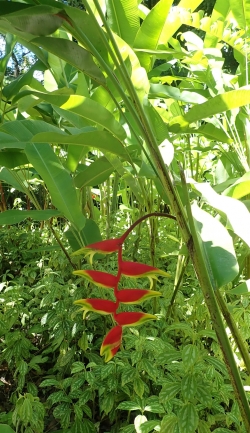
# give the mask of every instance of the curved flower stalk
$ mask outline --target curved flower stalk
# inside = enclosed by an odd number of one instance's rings
[[[77,270],[72,273],[81,276],[100,287],[109,288],[114,290],[115,302],[104,299],[79,299],[73,303],[81,307],[79,311],[84,311],[84,315],[89,311],[112,316],[117,325],[110,330],[104,339],[100,350],[100,354],[105,356],[105,363],[112,359],[119,349],[122,341],[122,333],[123,327],[140,325],[146,321],[158,319],[154,315],[142,312],[118,312],[120,304],[138,304],[149,298],[161,296],[160,292],[151,290],[153,279],[158,280],[157,276],[170,277],[169,273],[148,265],[142,263],[123,261],[122,256],[122,247],[125,240],[135,226],[145,219],[151,216],[167,216],[173,218],[172,216],[157,213],[153,213],[144,216],[138,220],[119,238],[106,240],[91,244],[75,252],[73,255],[85,254],[90,256],[90,262],[96,253],[106,254],[110,254],[114,252],[118,252],[118,272],[116,276],[105,272],[90,270]],[[140,289],[123,289],[119,290],[118,287],[122,275],[134,278],[140,278],[145,277],[149,278],[151,285],[150,290]]]

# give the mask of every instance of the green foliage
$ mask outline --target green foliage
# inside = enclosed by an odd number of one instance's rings
[[[249,283],[250,277],[249,244],[249,189],[250,156],[249,117],[249,8],[245,0],[240,8],[238,2],[229,0],[205,1],[198,0],[174,2],[165,0],[147,2],[102,0],[62,3],[51,0],[33,2],[1,2],[0,30],[5,36],[5,48],[0,61],[1,100],[0,151],[0,229],[1,276],[0,347],[1,353],[0,408],[0,432],[14,429],[19,433],[79,432],[88,433],[141,433],[160,432],[199,433],[236,431],[242,433],[249,431],[249,356],[246,348],[250,337]],[[135,228],[126,242],[123,254],[126,260],[144,262],[171,272],[171,278],[155,283],[153,289],[161,291],[162,297],[143,303],[144,312],[157,315],[159,321],[125,329],[122,349],[106,366],[98,352],[106,332],[113,326],[111,318],[89,313],[83,320],[73,305],[74,300],[87,297],[113,299],[110,292],[71,276],[73,268],[88,269],[89,263],[69,254],[87,244],[121,235],[128,226],[145,213],[154,211],[175,214],[177,222],[158,218]],[[16,77],[9,76],[11,58],[17,70],[18,43],[32,54]],[[94,262],[94,269],[115,274],[117,260],[112,256]],[[135,283],[123,277],[122,288],[148,288],[147,281],[138,279]],[[229,52],[235,62],[224,63],[224,58]]]

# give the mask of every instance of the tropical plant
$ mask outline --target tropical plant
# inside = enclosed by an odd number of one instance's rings
[[[166,413],[161,423],[161,431],[198,432],[226,430],[225,425],[213,427],[215,423],[204,411],[207,404],[212,413],[222,401],[215,398],[220,385],[215,386],[212,400],[201,396],[208,383],[198,389],[195,385],[209,363],[225,376],[229,375],[231,384],[226,390],[237,402],[230,415],[238,431],[250,431],[250,408],[243,384],[248,387],[250,363],[246,342],[250,337],[242,325],[242,314],[248,317],[247,302],[235,312],[240,296],[248,293],[250,274],[249,199],[249,112],[250,92],[248,84],[249,16],[246,0],[241,9],[235,0],[217,0],[210,17],[197,10],[202,0],[180,1],[176,7],[171,0],[161,0],[150,10],[137,0],[101,1],[83,1],[83,8],[77,8],[51,0],[40,0],[36,2],[1,2],[0,31],[6,35],[5,55],[1,60],[1,160],[0,180],[28,198],[29,210],[8,210],[3,187],[1,191],[3,211],[0,215],[0,224],[12,224],[30,218],[40,221],[47,220],[67,258],[73,267],[77,266],[56,234],[51,218],[65,218],[67,239],[73,251],[101,241],[100,216],[106,218],[106,236],[110,237],[116,224],[118,198],[122,198],[121,208],[128,211],[127,224],[144,214],[168,206],[176,219],[178,229],[170,239],[178,244],[173,293],[166,312],[166,299],[160,304],[165,318],[169,314],[174,319],[173,307],[177,303],[179,292],[189,261],[193,264],[204,300],[208,309],[216,342],[215,357],[204,358],[190,330],[184,329],[191,341],[172,360],[183,362],[164,376],[162,367],[153,390],[138,376],[142,370],[157,377],[143,361],[143,343],[139,333],[132,365],[137,363],[135,392],[140,399],[153,395]],[[61,400],[60,408],[53,411],[56,418],[65,417],[61,425],[65,431],[69,426],[72,406],[82,408],[89,399],[77,403],[67,389],[85,368],[84,363],[73,367],[73,378],[65,382],[42,382],[43,386],[55,386],[61,391],[49,400],[54,404]],[[3,75],[17,41],[35,54],[38,60],[27,72],[8,84]],[[100,404],[114,422],[115,406],[124,397],[119,390],[119,364],[116,380],[99,392]],[[150,404],[141,400],[133,403],[141,413],[132,427],[121,425],[124,431],[151,431],[159,426],[159,420],[145,420],[144,411]],[[18,406],[39,404],[28,390],[16,404],[15,423],[34,430],[34,424],[22,418]],[[153,219],[149,223],[150,243],[148,260],[156,267],[156,246],[159,240],[159,224]],[[65,334],[58,339],[61,355],[58,368],[64,368],[73,357],[73,349],[64,340]],[[236,73],[223,70],[223,51],[233,50],[238,66]],[[86,372],[86,379],[93,392],[90,396],[95,404],[97,382],[91,370]],[[173,343],[162,339],[160,362],[164,365],[167,350],[175,350]],[[116,364],[94,369],[96,377],[108,378]],[[138,254],[141,229],[138,225],[136,241],[131,256]],[[246,369],[240,374],[231,345]],[[164,247],[167,251],[169,235],[161,225]],[[81,411],[74,408],[76,415],[74,430],[78,431]],[[34,77],[35,70],[43,71],[43,83]],[[218,347],[222,351],[227,373],[220,362]],[[151,331],[158,335],[161,324],[155,323]],[[184,24],[190,29],[179,35],[178,30]],[[164,389],[159,390],[159,380],[166,380]],[[121,409],[132,410],[132,405],[122,405]],[[168,259],[173,250],[163,253]],[[90,430],[96,428],[86,420]],[[106,388],[110,401],[104,398]],[[86,336],[81,346],[86,347]],[[91,272],[83,269],[84,276]],[[195,407],[196,398],[201,406]],[[212,371],[210,379],[217,375]],[[126,359],[126,349],[122,361]]]

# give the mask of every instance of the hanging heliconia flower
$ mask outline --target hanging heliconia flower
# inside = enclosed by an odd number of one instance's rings
[[[154,315],[142,312],[118,312],[120,304],[138,304],[149,298],[161,296],[161,292],[141,289],[126,289],[118,290],[118,285],[122,275],[134,278],[140,278],[145,277],[149,278],[152,288],[153,282],[153,278],[157,280],[157,276],[170,277],[168,273],[157,268],[142,263],[122,261],[122,247],[125,240],[134,227],[143,220],[150,216],[162,216],[162,214],[155,213],[144,216],[137,221],[124,233],[122,237],[115,239],[106,240],[91,244],[75,252],[74,255],[84,254],[89,255],[91,261],[95,253],[108,254],[118,251],[118,272],[116,276],[108,273],[94,270],[77,270],[72,273],[83,277],[100,287],[114,289],[115,302],[103,299],[94,299],[90,298],[77,300],[74,304],[80,306],[80,310],[84,311],[84,315],[89,311],[105,315],[111,314],[117,325],[109,331],[104,339],[99,353],[105,356],[105,363],[112,359],[119,349],[121,344],[123,327],[140,325],[146,321],[158,319]]]
[[[80,310],[96,312],[100,314],[106,315],[115,313],[117,308],[116,303],[109,300],[101,299],[93,299],[89,298],[91,299],[81,299],[74,302],[74,304],[81,306]]]
[[[107,362],[111,359],[113,358],[113,357],[119,349],[121,344],[122,338],[122,326],[118,325],[111,329],[108,333],[104,339],[100,350],[100,354],[105,356],[105,362]]]
[[[117,282],[117,277],[108,273],[92,270],[75,270],[77,271],[73,271],[73,274],[84,277],[91,282],[95,283],[98,286],[106,288],[113,288],[116,286]]]

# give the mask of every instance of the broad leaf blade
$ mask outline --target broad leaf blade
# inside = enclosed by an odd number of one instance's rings
[[[61,132],[55,133],[40,133],[33,137],[32,142],[42,142],[57,143],[90,147],[96,149],[103,151],[108,151],[117,155],[125,157],[126,155],[125,150],[120,141],[107,131],[92,130],[94,131],[87,131],[79,134],[69,135],[62,134]]]
[[[75,178],[75,183],[76,187],[81,188],[87,186],[94,186],[99,184],[105,181],[110,175],[114,170],[113,167],[109,161],[104,157],[100,157],[86,168],[85,168],[83,172],[79,173]]]
[[[62,213],[54,209],[48,210],[33,210],[29,211],[23,210],[10,210],[0,213],[0,225],[11,225],[19,223],[23,221],[28,218],[30,218],[36,221],[42,221],[47,220],[53,217],[57,217],[62,216]]]
[[[250,192],[250,172],[247,172],[239,179],[232,185],[228,187],[228,188],[224,190],[223,195],[224,195],[235,198],[241,198],[247,196]]]
[[[11,149],[13,150],[10,150],[0,151],[0,166],[3,166],[7,168],[14,168],[23,165],[28,164],[28,160],[24,152]]]
[[[119,36],[127,43],[132,46],[137,32],[139,29],[139,16],[137,0],[119,0],[121,1],[113,0],[107,0],[106,4],[107,6],[107,21],[112,30]]]
[[[231,237],[225,228],[220,222],[203,210],[198,207],[197,204],[193,204],[192,211],[195,226],[197,234],[207,267],[207,270],[211,280],[214,290],[230,282],[238,275],[239,269]]]
[[[240,28],[244,30],[248,30],[249,32],[250,24],[250,4],[248,0],[229,0],[229,5],[233,15],[237,22]]]
[[[134,49],[149,49],[153,50],[157,49],[163,28],[169,11],[172,4],[172,0],[160,0],[153,8],[150,12],[146,17],[141,26],[136,36],[134,44]],[[152,65],[151,64],[151,56],[145,53],[137,52],[141,65],[148,71]]]
[[[58,91],[53,93],[46,93],[34,91],[24,91],[17,96],[14,101],[15,102],[24,97],[30,94],[37,97],[42,100],[43,100],[64,110],[69,111],[82,117],[86,119],[92,123],[97,124],[108,130],[119,139],[123,140],[127,137],[125,131],[123,128],[114,117],[111,112],[98,103],[91,99],[80,95],[72,95],[59,93]],[[37,105],[39,100],[35,100],[33,105]]]
[[[213,189],[208,183],[194,183],[194,187],[202,194],[202,197],[207,203],[218,211],[230,226],[230,227],[238,237],[239,236],[250,248],[250,234],[249,230],[250,224],[250,214],[248,210],[244,204],[238,200],[232,198],[217,194]]]
[[[60,161],[51,148],[49,144],[45,143],[35,144],[28,143],[26,147],[25,152],[30,162],[41,176],[45,183],[51,195],[52,202],[74,226],[80,231],[85,226],[85,218],[80,209],[76,192],[71,178],[67,171],[65,170]]]
[[[86,50],[78,45],[74,42],[69,40],[60,38],[44,37],[40,37],[32,40],[32,43],[40,47],[42,47],[48,51],[58,56],[81,71],[83,72],[94,80],[101,84],[105,84],[105,78],[100,70],[93,60],[91,54]]]
[[[201,104],[198,104],[191,108],[186,115],[174,118],[171,124],[179,123],[181,125],[186,126],[191,123],[204,119],[211,117],[214,115],[246,105],[250,103],[250,88],[248,85],[237,90],[233,90],[216,96]]]

